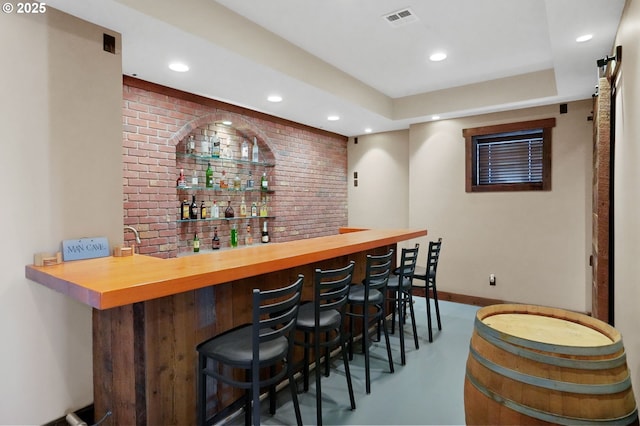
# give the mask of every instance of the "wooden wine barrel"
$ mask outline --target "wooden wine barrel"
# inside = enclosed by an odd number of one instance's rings
[[[504,304],[481,308],[477,313],[468,356],[464,389],[465,415],[467,424],[497,425],[550,424],[638,424],[638,414],[620,333],[606,323],[584,315],[559,309],[528,305]]]

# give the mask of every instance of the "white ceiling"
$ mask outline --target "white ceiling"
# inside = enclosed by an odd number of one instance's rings
[[[590,98],[597,82],[596,60],[610,54],[625,0],[322,0],[48,0],[49,5],[122,34],[123,73],[185,91],[217,99],[348,136],[362,135],[366,127],[376,132],[406,128],[412,123],[428,121],[435,113],[444,118]],[[393,27],[384,18],[388,13],[409,8],[417,20]],[[175,73],[167,68],[169,61],[180,60],[191,66],[188,73]],[[441,62],[429,62],[428,56],[438,50],[446,51],[448,58]],[[268,94],[279,93],[285,100],[276,104],[265,101]],[[590,32],[594,39],[578,44],[574,39]],[[339,121],[327,121],[327,115],[340,115]],[[481,95],[490,89],[491,95]]]

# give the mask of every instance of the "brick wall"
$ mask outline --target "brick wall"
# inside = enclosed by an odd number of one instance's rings
[[[123,87],[123,151],[124,223],[138,229],[142,242],[139,252],[164,258],[190,251],[194,233],[198,233],[202,250],[210,249],[213,227],[217,227],[223,248],[228,247],[230,226],[235,223],[240,231],[242,245],[247,223],[251,223],[254,241],[259,242],[263,219],[177,222],[180,202],[196,194],[197,203],[218,201],[222,217],[227,201],[231,201],[237,217],[240,209],[240,200],[244,194],[248,206],[254,201],[261,201],[259,192],[236,192],[204,190],[177,190],[176,183],[181,167],[189,183],[194,170],[198,170],[199,186],[203,186],[206,161],[175,155],[185,151],[185,141],[192,134],[198,142],[215,131],[224,138],[232,138],[230,145],[238,158],[241,140],[246,138],[251,146],[254,136],[258,142],[261,156],[274,166],[267,167],[211,161],[218,180],[224,168],[230,181],[238,173],[245,183],[249,169],[258,185],[262,172],[267,172],[272,193],[268,195],[269,233],[272,241],[279,242],[335,234],[339,227],[347,225],[347,138],[234,106],[125,77]],[[130,244],[135,240],[131,232],[125,232],[125,241]],[[220,124],[226,120],[233,122],[230,128]]]

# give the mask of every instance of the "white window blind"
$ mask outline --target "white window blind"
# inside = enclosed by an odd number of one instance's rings
[[[536,130],[526,134],[494,135],[476,138],[476,148],[477,172],[476,181],[478,185],[483,185],[521,183],[541,183],[543,179],[543,143],[542,130]]]

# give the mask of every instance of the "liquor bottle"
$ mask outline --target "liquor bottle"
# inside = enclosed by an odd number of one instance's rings
[[[268,191],[268,180],[266,174],[266,172],[263,172],[263,174],[261,178],[261,190],[265,192]]]
[[[200,218],[202,219],[206,219],[207,217],[207,209],[204,201],[201,202],[200,211]]]
[[[218,217],[219,219],[219,208],[217,204],[217,201],[214,200],[212,208],[212,217],[217,219]]]
[[[242,141],[241,148],[241,159],[244,160],[248,161],[249,157],[249,148],[247,140],[246,139]]]
[[[226,209],[225,210],[225,218],[233,218],[234,216],[234,211],[232,207],[231,208],[231,203],[232,202],[228,201],[228,205]]]
[[[202,141],[200,143],[200,154],[203,158],[204,157],[209,155],[209,140],[207,136],[206,130],[204,130],[204,137]]]
[[[245,245],[248,246],[252,245],[253,243],[253,239],[251,231],[251,225],[249,224],[247,224],[247,228],[245,236]]]
[[[253,190],[254,186],[254,182],[251,171],[249,171],[249,174],[246,185],[246,190]]]
[[[195,140],[193,135],[190,135],[186,144],[186,150],[187,154],[194,154],[195,150]]]
[[[269,236],[267,226],[267,222],[266,220],[263,224],[263,229],[261,235],[261,242],[264,243],[268,243],[269,241]]]
[[[197,204],[195,200],[195,195],[193,195],[192,198],[192,202],[190,206],[189,219],[191,219],[193,220],[198,218],[198,208]]]
[[[233,224],[233,225],[230,232],[230,242],[231,247],[235,247],[234,248],[238,246],[238,234],[236,226],[236,224]]]
[[[228,187],[226,179],[226,173],[224,169],[222,172],[222,175],[220,179],[220,189],[227,189]]]
[[[255,162],[259,162],[259,151],[256,138],[255,136],[253,140],[252,153],[252,161]]]
[[[212,249],[216,250],[220,249],[220,240],[218,236],[217,229],[217,227],[214,227],[214,235],[212,239]]]
[[[263,217],[267,217],[268,215],[268,210],[267,206],[266,201],[264,198],[260,207],[260,216]]]
[[[237,191],[239,191],[241,188],[241,180],[238,174],[237,173],[235,179],[234,177],[233,185],[233,189]]]
[[[229,139],[225,140],[224,144],[221,143],[221,157],[227,159],[233,159],[233,152],[231,148],[229,146]]]
[[[190,205],[186,198],[184,199],[181,205],[181,210],[180,219],[183,220],[189,220],[190,216]]]
[[[191,182],[192,187],[197,187],[198,185],[199,180],[198,177],[196,169],[195,171],[194,169],[192,177]]]
[[[209,161],[208,164],[206,172],[206,187],[209,188],[213,188],[213,171],[211,167],[211,163]]]
[[[242,197],[242,201],[240,203],[240,217],[247,217],[247,205],[244,201],[244,197]]]
[[[200,242],[197,233],[195,233],[193,241],[193,251],[197,253],[198,251],[199,253],[200,246]]]
[[[211,138],[211,142],[210,140],[212,156],[214,158],[220,158],[220,140],[218,136],[217,135],[217,131],[214,131],[214,135]]]
[[[252,202],[251,211],[251,216],[254,217],[258,216],[258,213],[257,206],[256,202]]]
[[[181,188],[185,188],[186,186],[186,179],[184,175],[184,170],[182,169],[180,169],[180,173],[178,178],[176,182],[177,187]]]

